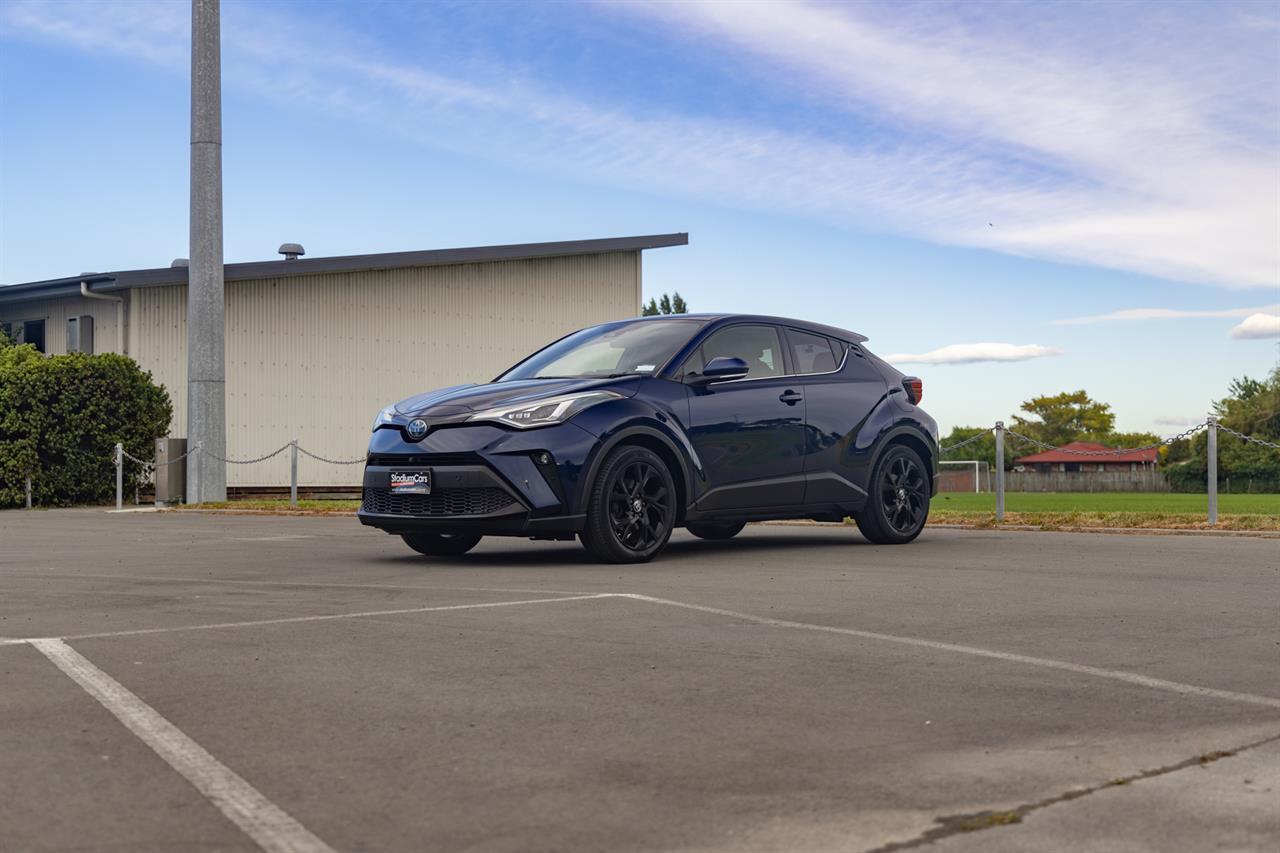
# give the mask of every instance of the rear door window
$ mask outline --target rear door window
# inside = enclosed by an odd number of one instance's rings
[[[838,356],[832,342],[824,336],[788,328],[786,333],[791,351],[793,370],[796,374],[816,374],[833,372],[839,367],[842,354]]]

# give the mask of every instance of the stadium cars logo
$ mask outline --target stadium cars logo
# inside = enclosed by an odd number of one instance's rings
[[[428,433],[428,425],[427,421],[421,418],[415,418],[406,425],[406,432],[409,438],[416,440],[422,439]]]

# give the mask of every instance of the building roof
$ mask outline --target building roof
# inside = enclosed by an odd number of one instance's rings
[[[1157,448],[1137,450],[1115,450],[1096,442],[1075,441],[1054,449],[1018,458],[1014,461],[1018,464],[1089,462],[1103,462],[1126,463],[1132,462],[1153,463],[1157,462]]]
[[[677,233],[597,239],[429,250],[224,264],[224,282],[316,274],[433,266],[634,251],[688,244],[688,233]],[[133,288],[187,284],[189,271],[187,267],[160,268],[87,274],[56,279],[0,286],[0,303],[56,298],[79,295],[82,281],[94,292],[110,292]]]

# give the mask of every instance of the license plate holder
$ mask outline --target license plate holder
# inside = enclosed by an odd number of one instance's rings
[[[392,494],[406,494],[429,495],[432,489],[432,471],[428,469],[412,471],[393,471],[389,473],[390,490]]]

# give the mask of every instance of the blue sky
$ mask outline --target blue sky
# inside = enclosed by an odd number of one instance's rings
[[[691,245],[645,255],[647,292],[679,290],[694,309],[766,312],[824,320],[868,334],[873,348],[925,379],[926,403],[943,424],[989,424],[1032,395],[1082,388],[1115,406],[1119,429],[1169,433],[1198,420],[1235,375],[1266,373],[1280,352],[1280,13],[1269,3],[948,4],[239,2],[223,0],[226,261],[270,259],[281,241],[301,241],[312,256],[688,230]],[[0,282],[11,283],[97,270],[160,266],[187,253],[189,3],[183,2],[4,2],[0,2]]]

